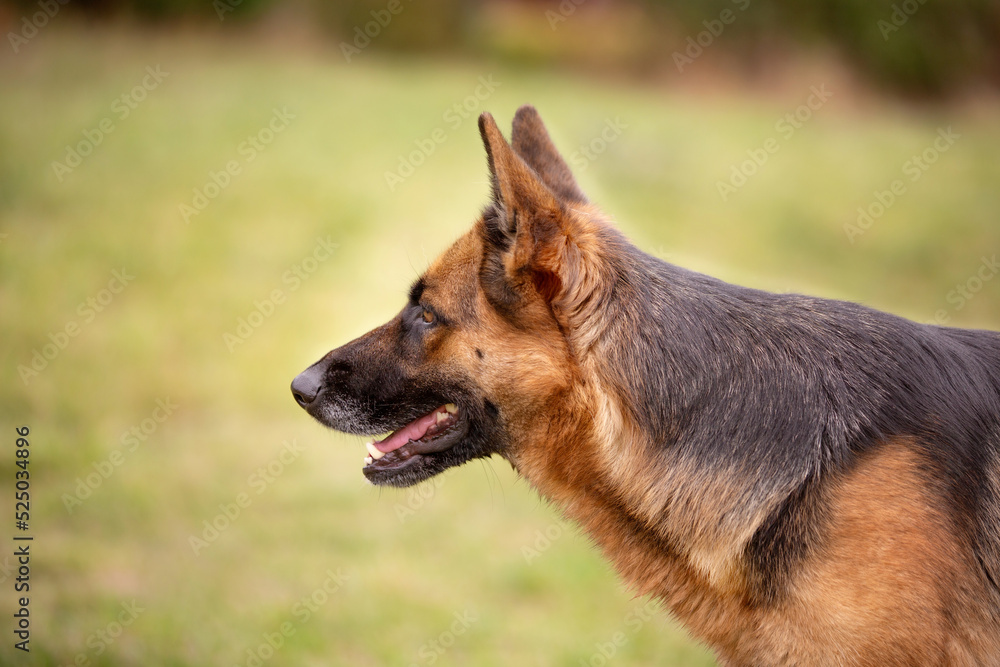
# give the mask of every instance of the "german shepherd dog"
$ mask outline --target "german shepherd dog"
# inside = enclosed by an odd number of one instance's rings
[[[409,486],[475,458],[498,454],[569,517],[583,526],[636,592],[657,597],[727,665],[1000,665],[1000,333],[927,326],[851,303],[739,287],[665,263],[635,248],[582,193],[532,106],[517,110],[509,145],[488,112],[478,119],[492,183],[492,199],[471,229],[440,256],[410,289],[408,302],[391,321],[324,356],[292,381],[293,397],[319,422],[338,431],[367,436],[392,433],[369,445],[363,475],[375,485]]]

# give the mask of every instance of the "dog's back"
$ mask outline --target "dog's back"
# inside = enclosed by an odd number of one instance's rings
[[[710,586],[750,601],[753,612],[737,610],[702,627],[738,664],[893,664],[919,654],[921,664],[1000,664],[1000,601],[996,584],[1000,573],[1000,334],[926,326],[854,304],[793,295],[776,295],[734,286],[662,263],[622,244],[610,243],[621,253],[619,283],[637,292],[608,302],[613,317],[644,332],[628,345],[608,344],[607,371],[631,400],[629,419],[651,435],[650,442],[659,453],[658,478],[677,480],[652,504],[648,485],[638,480],[620,480],[621,488],[666,539],[678,540]]]

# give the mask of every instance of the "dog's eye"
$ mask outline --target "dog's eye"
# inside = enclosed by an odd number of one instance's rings
[[[425,323],[430,324],[434,323],[436,319],[434,313],[429,310],[424,308],[422,312],[422,318]]]

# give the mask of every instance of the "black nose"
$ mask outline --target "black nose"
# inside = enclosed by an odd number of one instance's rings
[[[306,408],[315,401],[321,390],[323,376],[325,369],[325,364],[319,363],[310,367],[298,375],[291,384],[291,390],[296,401],[301,407]]]

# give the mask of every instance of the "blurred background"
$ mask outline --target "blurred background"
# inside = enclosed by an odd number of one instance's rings
[[[499,461],[475,462],[411,490],[374,489],[362,480],[362,441],[327,432],[295,405],[287,386],[296,374],[329,350],[394,316],[410,282],[471,223],[487,198],[486,163],[474,119],[488,109],[505,130],[520,104],[536,105],[583,186],[639,247],[666,260],[751,286],[855,300],[927,323],[1000,329],[1000,3],[983,0],[688,0],[662,1],[364,0],[336,3],[253,0],[37,0],[0,4],[0,415],[4,441],[0,463],[8,545],[0,554],[1,663],[43,665],[559,665],[713,665],[711,656],[646,599],[635,598],[582,536]],[[30,655],[15,649],[15,536],[30,536]],[[17,427],[30,428],[30,520],[26,531],[15,528],[14,503]]]

